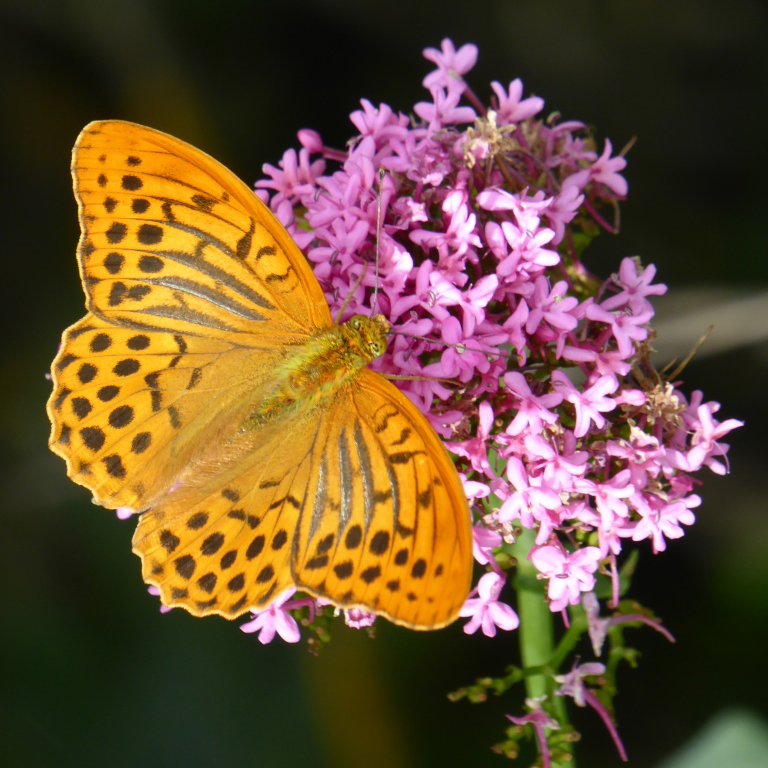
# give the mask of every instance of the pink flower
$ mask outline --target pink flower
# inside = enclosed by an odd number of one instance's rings
[[[482,523],[478,523],[473,526],[473,554],[476,561],[483,565],[490,564],[497,569],[496,562],[492,550],[501,545],[503,540],[501,535],[497,532],[492,530]]]
[[[587,463],[590,457],[586,450],[575,451],[576,440],[571,430],[563,430],[561,453],[557,451],[548,440],[538,434],[526,434],[524,440],[525,446],[528,457],[529,466],[538,477],[540,473],[546,484],[558,493],[569,492],[573,489],[574,478],[583,476],[587,469]]]
[[[631,427],[629,440],[609,440],[606,444],[606,452],[608,456],[620,458],[625,462],[631,474],[630,481],[635,488],[641,489],[646,486],[649,476],[655,477],[661,472],[661,462],[665,456],[665,450],[660,447],[658,439],[635,427]]]
[[[612,151],[612,145],[610,141],[606,140],[604,153],[595,162],[585,169],[567,177],[563,184],[563,190],[572,185],[582,189],[591,181],[602,183],[620,197],[626,196],[628,189],[627,181],[618,172],[626,167],[626,160],[622,157],[609,158]]]
[[[520,717],[505,715],[509,720],[517,725],[523,725],[530,724],[533,726],[539,748],[542,762],[542,768],[551,768],[551,758],[547,735],[547,731],[556,731],[561,728],[560,724],[543,710],[539,702],[527,699],[526,704],[531,710],[527,715]]]
[[[378,616],[376,614],[361,608],[352,608],[343,610],[346,625],[356,629],[366,628],[372,626]]]
[[[660,633],[670,642],[675,642],[675,639],[669,631],[657,621],[644,614],[638,613],[619,614],[605,618],[600,618],[600,605],[596,595],[592,592],[582,594],[582,601],[589,627],[589,634],[595,656],[601,656],[603,643],[610,627],[631,622],[641,622],[651,627]],[[570,695],[567,689],[561,689],[562,694]],[[570,684],[575,687],[579,684],[571,679]],[[564,683],[567,678],[560,678]]]
[[[628,306],[633,315],[638,315],[649,312],[653,313],[653,307],[645,297],[651,295],[661,295],[667,292],[667,286],[663,284],[651,284],[657,270],[654,265],[649,265],[641,271],[637,260],[626,256],[622,261],[617,275],[613,280],[622,288],[620,292],[602,301],[600,306],[605,310],[612,310]]]
[[[581,707],[585,706],[585,695],[586,689],[583,680],[585,676],[598,676],[604,674],[606,670],[605,664],[593,662],[579,665],[574,667],[570,672],[565,675],[556,675],[555,680],[561,684],[559,691],[560,695],[564,695],[571,696],[575,701],[577,705]]]
[[[487,442],[491,433],[494,418],[492,406],[488,402],[482,401],[478,407],[478,427],[476,436],[470,440],[462,442],[453,441],[446,444],[453,452],[470,460],[470,464],[474,470],[485,475],[490,478],[495,478],[495,474],[489,462],[487,454],[488,447]]]
[[[148,593],[154,596],[160,597],[160,589],[153,585],[149,585],[147,588]],[[173,610],[173,606],[167,606],[161,602],[160,609],[159,609],[161,613],[167,613]]]
[[[463,329],[466,336],[470,337],[474,335],[478,327],[486,318],[485,308],[495,295],[499,284],[498,276],[494,275],[488,275],[480,278],[471,288],[460,293],[458,303],[462,310],[463,320]]]
[[[317,180],[323,173],[326,165],[323,160],[310,161],[310,155],[308,150],[304,148],[297,154],[293,149],[287,149],[277,167],[265,163],[262,168],[265,173],[272,177],[271,180],[261,180],[256,183],[256,187],[276,190],[278,194],[272,201],[273,207],[284,198],[291,199],[311,192]]]
[[[600,305],[592,303],[586,307],[586,315],[589,319],[607,324],[611,331],[617,343],[619,354],[624,358],[629,358],[633,354],[635,346],[632,342],[646,339],[648,335],[647,323],[653,316],[654,311],[650,310],[638,315],[632,315],[624,313],[613,313],[606,310]]]
[[[600,553],[603,558],[619,554],[622,550],[622,537],[628,524],[627,518],[609,515],[604,518],[585,501],[581,502],[573,505],[573,510],[570,518],[580,521],[587,530],[591,528],[597,530]]]
[[[562,394],[555,392],[535,396],[522,373],[515,371],[504,375],[504,384],[519,400],[516,405],[518,411],[506,430],[509,435],[517,435],[526,430],[532,433],[539,433],[542,429],[544,424],[554,424],[558,419],[558,415],[549,409],[560,404],[563,398]]]
[[[601,555],[599,548],[592,546],[587,546],[568,554],[558,546],[546,545],[533,550],[531,559],[537,570],[545,577],[549,579],[548,594],[550,601],[550,609],[554,612],[562,610],[569,604],[575,604],[580,601],[581,593],[591,591],[595,583],[594,572],[598,567]]]
[[[666,538],[673,539],[680,538],[685,533],[681,525],[692,525],[695,521],[695,514],[689,510],[700,505],[702,499],[694,494],[685,498],[670,502],[652,494],[643,494],[635,500],[635,506],[640,510],[640,519],[631,523],[618,533],[622,536],[630,536],[635,541],[640,541],[648,538],[652,539],[654,554],[666,550]]]
[[[464,335],[461,323],[454,317],[447,317],[440,329],[440,337],[447,345],[438,363],[426,365],[420,370],[420,375],[447,378],[456,378],[461,381],[469,381],[476,371],[485,372],[491,367],[486,355],[482,351],[482,343],[469,347],[466,343],[468,338]]]
[[[497,512],[498,520],[503,523],[518,519],[525,528],[532,528],[537,520],[543,519],[546,515],[546,510],[556,510],[561,506],[562,502],[559,496],[554,490],[540,485],[540,480],[529,476],[522,461],[516,456],[512,456],[507,460],[506,474],[511,484],[515,490],[510,493]]]
[[[471,123],[476,117],[475,111],[470,107],[458,107],[461,96],[460,92],[453,90],[446,91],[441,86],[434,86],[430,89],[434,102],[418,102],[414,107],[414,112],[423,120],[428,123],[430,131],[436,131],[445,126],[456,123]]]
[[[562,354],[563,359],[575,362],[594,364],[595,374],[613,376],[617,378],[625,376],[631,369],[630,363],[623,358],[618,350],[608,350],[598,351],[593,342],[587,342],[578,347],[567,344],[563,347]]]
[[[474,499],[486,498],[491,493],[490,488],[487,484],[475,481],[468,480],[464,474],[460,472],[460,476],[463,485],[465,494],[470,502],[471,504]]]
[[[467,87],[461,76],[473,68],[477,60],[478,48],[472,44],[466,44],[460,47],[457,51],[453,43],[449,38],[444,38],[441,44],[441,50],[433,48],[426,48],[423,52],[424,57],[438,65],[438,69],[428,74],[422,81],[423,86],[429,90],[435,87],[443,87],[461,92]]]
[[[579,438],[586,435],[590,427],[590,422],[594,422],[596,429],[602,429],[605,424],[605,419],[601,413],[612,411],[615,407],[615,402],[607,394],[616,391],[618,383],[615,377],[609,376],[600,376],[594,384],[583,392],[574,387],[566,373],[560,369],[553,371],[551,378],[555,390],[561,393],[564,399],[572,403],[576,412],[576,421],[574,427],[574,435]]]
[[[277,632],[285,642],[296,643],[300,638],[300,632],[297,622],[288,612],[291,607],[300,607],[294,604],[302,601],[288,601],[296,591],[295,587],[290,587],[278,595],[269,606],[260,610],[252,611],[252,619],[239,627],[246,633],[259,632],[258,639],[263,644],[271,642]]]
[[[530,230],[524,229],[509,221],[502,221],[501,224],[491,221],[486,224],[485,236],[491,250],[500,261],[496,272],[506,283],[513,285],[530,281],[532,277],[538,275],[544,268],[556,265],[560,262],[560,257],[555,251],[544,247],[553,239],[554,231],[545,228]],[[532,293],[532,288],[520,290],[524,295]]]
[[[620,196],[626,196],[628,189],[627,181],[617,172],[624,169],[627,164],[626,160],[620,156],[611,158],[612,146],[610,140],[606,139],[604,152],[590,167],[590,175],[591,179],[604,185]]]
[[[324,146],[320,135],[316,130],[306,129],[299,129],[297,136],[302,146],[311,153],[318,153],[324,151]]]
[[[574,219],[585,199],[578,187],[571,186],[564,189],[557,195],[550,199],[549,203],[541,212],[547,219],[551,227],[554,231],[553,244],[559,244],[565,235],[566,225]]]
[[[556,675],[554,679],[562,684],[557,694],[572,697],[577,705],[582,707],[589,705],[599,714],[611,736],[622,760],[626,761],[627,757],[624,747],[609,712],[597,696],[584,685],[583,678],[589,676],[599,676],[604,674],[606,670],[605,665],[594,662],[575,666],[570,673],[563,675]]]
[[[547,279],[541,275],[535,279],[533,292],[525,299],[530,309],[525,328],[529,335],[537,334],[547,341],[557,340],[556,354],[559,358],[565,343],[565,333],[574,329],[579,321],[573,312],[579,303],[577,297],[566,297],[567,285],[566,281],[560,281],[550,288]],[[550,328],[541,327],[545,321]]]
[[[528,339],[524,331],[525,326],[529,312],[527,305],[524,301],[520,301],[516,308],[503,324],[502,328],[508,335],[508,341],[514,347],[517,352],[518,358],[518,365],[521,367],[525,365],[527,359],[526,348]]]
[[[440,264],[449,260],[453,263],[483,244],[475,232],[476,228],[476,215],[469,212],[464,193],[455,190],[444,199],[443,207],[449,222],[445,228],[437,231],[429,229],[421,229],[413,230],[410,234],[411,240],[426,250],[434,248],[438,251]]]
[[[630,483],[631,473],[629,469],[623,469],[607,481],[599,482],[582,478],[574,480],[573,487],[574,491],[586,494],[594,498],[603,526],[607,528],[611,526],[615,518],[626,518],[629,514],[628,504],[622,500],[635,494],[635,489]]]
[[[383,145],[392,140],[406,140],[408,133],[408,117],[401,114],[396,115],[388,105],[382,103],[377,109],[366,99],[361,99],[362,110],[355,111],[350,114],[350,119],[363,137],[370,136],[376,140],[377,145]]]
[[[477,594],[477,597],[469,597],[465,602],[459,613],[460,617],[473,617],[464,627],[465,633],[471,634],[482,628],[483,633],[489,637],[495,636],[497,627],[503,630],[509,630],[516,629],[519,624],[519,619],[513,608],[497,600],[506,578],[497,572],[491,572],[483,575],[480,579],[477,587],[470,595]]]
[[[725,474],[726,468],[719,462],[714,460],[713,456],[724,456],[729,448],[717,442],[720,438],[732,430],[743,425],[743,422],[735,419],[730,419],[723,422],[717,422],[712,416],[713,411],[719,408],[719,404],[707,404],[699,406],[696,410],[698,418],[698,425],[692,439],[693,448],[690,453],[694,455],[693,464],[700,455],[701,462],[718,474]],[[695,424],[697,420],[690,420]]]
[[[522,81],[518,78],[509,83],[508,90],[505,90],[501,83],[495,81],[491,83],[491,87],[496,95],[497,99],[497,105],[496,109],[498,125],[507,125],[521,121],[531,117],[541,111],[544,106],[544,100],[538,97],[530,97],[521,101],[523,89]]]

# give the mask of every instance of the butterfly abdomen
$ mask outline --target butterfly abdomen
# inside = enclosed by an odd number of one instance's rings
[[[261,428],[298,410],[312,408],[332,397],[346,384],[355,379],[361,369],[385,351],[389,322],[381,315],[370,317],[357,315],[346,322],[321,329],[308,341],[289,350],[283,363],[275,376],[273,389],[250,413],[245,422],[245,430]]]

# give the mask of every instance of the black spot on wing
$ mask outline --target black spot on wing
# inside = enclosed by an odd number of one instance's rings
[[[237,258],[242,259],[248,254],[251,248],[253,234],[255,230],[255,221],[251,219],[249,231],[242,236],[238,241],[235,254]]]
[[[338,579],[344,579],[348,578],[353,575],[354,570],[352,561],[347,560],[340,563],[334,566],[333,570]]]
[[[390,535],[388,531],[384,530],[380,530],[375,533],[371,539],[369,546],[369,550],[372,554],[380,556],[388,551],[390,542]]]
[[[344,542],[347,549],[354,549],[358,547],[362,540],[362,530],[359,525],[355,524],[346,533]]]
[[[170,554],[180,545],[180,538],[167,529],[160,532],[160,543]]]
[[[191,555],[187,554],[177,558],[174,562],[174,566],[179,576],[186,579],[190,579],[194,573],[196,566],[196,561]]]
[[[224,534],[217,532],[209,535],[203,542],[200,549],[202,554],[207,555],[211,555],[216,553],[223,546],[225,539]]]
[[[377,566],[371,566],[365,569],[360,573],[360,577],[365,583],[369,585],[375,581],[379,578],[381,574],[381,570],[380,566],[376,565]]]

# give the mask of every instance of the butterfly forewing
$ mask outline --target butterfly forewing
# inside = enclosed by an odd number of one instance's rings
[[[201,615],[213,612],[232,617],[266,604],[287,586],[295,585],[341,606],[363,606],[409,626],[429,629],[452,621],[468,592],[472,558],[470,516],[460,479],[443,445],[419,410],[383,377],[364,368],[350,378],[344,351],[335,350],[336,378],[315,393],[305,389],[332,319],[319,283],[293,240],[264,204],[226,168],[192,146],[154,130],[115,120],[87,125],[73,152],[73,174],[82,228],[79,258],[89,314],[66,331],[53,367],[54,390],[48,405],[52,449],[67,460],[69,476],[92,491],[98,503],[143,511],[133,542],[147,581],[159,587],[163,601]],[[305,387],[293,390],[294,375]]]
[[[89,315],[65,332],[62,350],[54,362],[55,390],[48,407],[54,424],[50,447],[68,460],[71,477],[91,489],[99,503],[112,507],[123,506],[142,510],[161,489],[159,475],[172,473],[169,446],[195,414],[209,408],[212,397],[227,398],[238,384],[235,380],[225,390],[212,392],[207,382],[219,380],[218,368],[223,355],[243,354],[230,344],[214,338],[153,331],[141,331],[111,324],[95,315]]]
[[[91,123],[80,135],[73,154],[73,179],[81,210],[82,237],[79,252],[83,281],[90,299],[89,308],[117,323],[214,334],[239,342],[244,334],[306,333],[331,323],[329,309],[314,275],[306,273],[304,257],[270,211],[241,181],[216,161],[191,146],[153,130],[114,121]]]
[[[51,447],[67,460],[71,478],[91,489],[99,504],[146,509],[166,491],[178,470],[204,439],[204,428],[238,409],[271,373],[284,348],[301,343],[319,326],[331,324],[330,314],[320,288],[298,249],[265,206],[232,174],[205,154],[160,132],[127,123],[108,121],[87,125],[73,150],[73,177],[82,226],[79,257],[90,314],[66,332],[53,368],[54,392],[48,404],[53,427]]]

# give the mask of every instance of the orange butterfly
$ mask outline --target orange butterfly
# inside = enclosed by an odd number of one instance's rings
[[[128,122],[102,121],[87,125],[74,147],[72,169],[82,231],[78,255],[88,314],[66,331],[53,365],[54,390],[48,404],[52,450],[66,460],[69,477],[93,491],[96,502],[108,508],[128,507],[141,514],[132,545],[142,561],[143,579],[159,588],[163,602],[198,615],[216,613],[231,618],[265,605],[291,584],[341,607],[363,607],[409,627],[431,630],[454,620],[469,591],[472,565],[471,520],[467,500],[452,460],[426,418],[399,389],[365,365],[385,351],[389,324],[381,314],[334,324],[324,294],[306,259],[274,215],[248,187],[210,156],[169,135]]]

